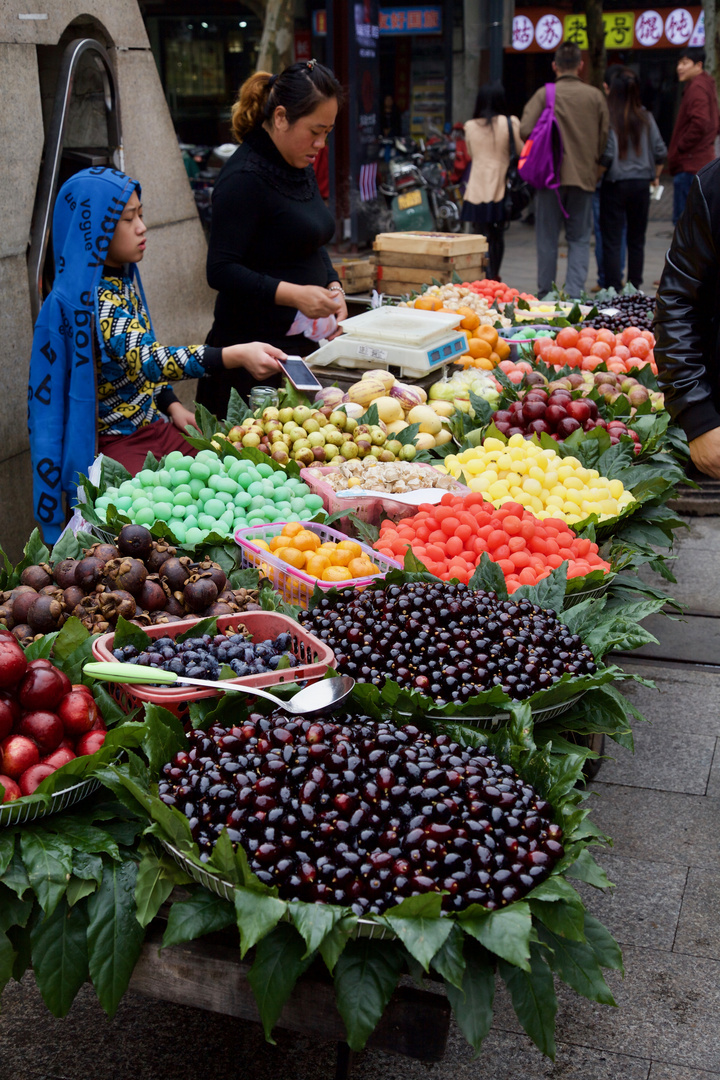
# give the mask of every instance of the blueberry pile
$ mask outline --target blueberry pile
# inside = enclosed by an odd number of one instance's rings
[[[158,796],[185,814],[204,863],[225,826],[232,843],[242,845],[258,878],[285,899],[349,905],[357,915],[378,914],[406,897],[438,890],[446,891],[442,906],[457,911],[475,902],[493,910],[514,902],[546,878],[563,852],[561,827],[551,821],[551,805],[485,748],[465,748],[444,735],[356,716],[336,723],[290,718],[280,711],[267,718],[253,713],[246,722],[230,728],[215,726],[189,733],[189,746],[162,769]]]
[[[500,600],[493,592],[475,591],[462,584],[417,582],[358,592],[347,590],[322,599],[311,611],[300,611],[299,621],[335,651],[335,669],[365,683],[381,686],[390,678],[404,688],[419,691],[441,706],[450,703],[462,704],[475,694],[499,686],[511,698],[519,701],[558,682],[564,674],[581,675],[594,673],[596,669],[591,650],[558,619],[554,611],[533,605],[529,600]]]
[[[170,671],[180,676],[217,680],[222,666],[228,665],[238,677],[260,674],[276,670],[284,656],[288,662],[282,666],[297,667],[297,658],[292,651],[292,635],[286,631],[275,638],[253,643],[242,633],[210,635],[206,634],[179,642],[170,637],[162,637],[153,641],[141,652],[132,644],[112,650],[115,659],[123,662]]]
[[[652,330],[652,325],[655,303],[655,298],[641,293],[636,293],[631,295],[614,297],[606,303],[598,306],[602,308],[618,309],[618,315],[606,315],[600,314],[582,324],[592,326],[598,329],[604,328],[616,333],[621,333],[627,326],[635,326],[641,330]]]

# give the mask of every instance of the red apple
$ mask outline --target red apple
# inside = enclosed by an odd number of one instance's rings
[[[100,731],[104,732],[107,730],[105,722],[103,717],[98,710],[98,716],[90,731]]]
[[[0,743],[0,767],[7,776],[16,779],[29,768],[39,762],[40,754],[37,745],[29,738],[22,735],[16,734],[8,737]]]
[[[27,711],[42,710],[54,710],[66,692],[61,673],[53,667],[48,668],[30,665],[20,685],[19,692],[19,698],[22,708]],[[69,682],[65,676],[65,681]]]
[[[21,797],[21,791],[17,783],[9,777],[4,775],[0,775],[0,784],[6,790],[3,798],[2,803],[14,801]]]
[[[510,422],[499,421],[496,419],[492,422],[494,422],[495,426],[500,433],[508,437],[512,426]]]
[[[557,427],[557,433],[560,438],[564,439],[580,428],[580,424],[577,420],[567,417],[559,423]]]
[[[31,795],[45,778],[57,771],[55,767],[47,763],[39,763],[27,769],[19,778],[19,784],[20,790],[23,795]]]
[[[513,426],[508,430],[507,435],[509,437],[516,434],[525,435],[525,431],[521,428],[517,426]]]
[[[83,683],[79,684],[72,684],[71,689],[74,692],[83,692],[87,694],[92,697],[92,692],[89,686]]]
[[[550,429],[548,423],[543,419],[538,419],[530,422],[528,426],[528,432],[537,434],[538,436],[543,433],[550,433]]]
[[[598,419],[598,410],[597,403],[591,398],[585,398],[586,401],[590,409],[590,418],[594,420]]]
[[[522,413],[523,419],[527,422],[544,419],[547,406],[543,401],[531,399],[526,399],[523,404]]]
[[[16,641],[12,641],[8,638],[2,637],[0,641],[0,688],[5,688],[14,685],[23,677],[27,669],[27,662],[20,646]]]
[[[67,763],[68,761],[73,760],[76,756],[72,749],[65,747],[56,749],[53,753],[41,759],[41,764],[47,764],[52,765],[56,769]]]
[[[98,751],[105,741],[106,732],[102,731],[90,731],[80,737],[76,744],[76,752],[77,756],[91,755]]]
[[[499,410],[494,414],[493,420],[497,426],[498,422],[506,423],[510,423],[512,419],[512,413],[508,410]]]
[[[547,408],[544,418],[552,431],[558,424],[568,416],[566,410],[561,404],[550,404]]]
[[[526,393],[524,400],[539,400],[544,402],[548,402],[548,392],[542,388],[534,387]]]
[[[568,402],[566,409],[568,416],[578,421],[582,424],[591,417],[591,411],[587,402],[582,398]]]
[[[0,698],[0,739],[3,739],[11,733],[14,725],[19,718],[20,712],[19,707],[15,706],[9,702]]]
[[[46,710],[35,710],[24,714],[18,728],[18,734],[26,736],[34,741],[42,754],[48,754],[57,749],[64,736],[63,724],[57,714]]]
[[[66,736],[65,736],[60,743],[57,748],[57,750],[68,749],[74,752],[74,745],[72,741]]]
[[[72,691],[63,698],[58,707],[57,711],[67,735],[71,737],[77,737],[89,732],[97,718],[98,711],[93,698],[81,691]]]

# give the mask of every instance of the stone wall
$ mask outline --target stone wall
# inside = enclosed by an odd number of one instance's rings
[[[146,221],[149,226],[147,253],[142,266],[143,281],[158,337],[171,345],[202,341],[211,325],[214,296],[205,281],[206,244],[139,9],[136,0],[45,0],[31,7],[23,0],[0,0],[0,144],[3,148],[0,163],[0,402],[0,543],[14,561],[19,558],[25,540],[33,528],[30,467],[26,421],[27,379],[32,336],[27,267],[27,250],[44,140],[44,124],[49,120],[57,68],[66,42],[79,37],[94,37],[108,48],[118,80],[126,171],[142,182]],[[91,94],[78,122],[92,134],[96,119]],[[73,145],[83,144],[83,134],[76,128],[71,135]],[[47,14],[46,19],[20,19],[26,13]],[[193,384],[183,388],[186,402],[192,397]]]

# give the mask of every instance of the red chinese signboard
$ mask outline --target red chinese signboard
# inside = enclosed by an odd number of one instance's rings
[[[606,50],[633,49],[641,51],[648,48],[675,48],[684,45],[701,48],[705,44],[704,13],[700,6],[682,7],[644,8],[603,14]],[[570,14],[558,8],[517,8],[513,21],[512,43],[505,51],[514,52],[553,52],[562,41],[574,41],[582,49],[588,49],[585,14]]]

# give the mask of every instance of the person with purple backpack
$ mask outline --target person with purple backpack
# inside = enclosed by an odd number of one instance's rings
[[[563,42],[556,51],[552,66],[557,81],[541,87],[526,104],[520,123],[520,136],[527,141],[520,162],[520,175],[536,188],[536,240],[537,244],[538,296],[542,297],[551,291],[556,280],[559,236],[563,223],[568,246],[567,266],[564,289],[572,297],[579,297],[585,286],[588,271],[592,225],[592,202],[609,131],[609,114],[605,97],[601,91],[583,82],[580,77],[583,62],[580,50],[573,42]]]

